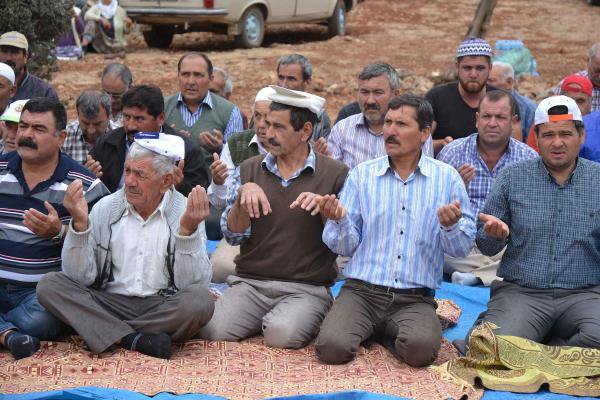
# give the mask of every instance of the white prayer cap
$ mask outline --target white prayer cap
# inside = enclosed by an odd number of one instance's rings
[[[157,154],[165,156],[172,160],[174,164],[185,157],[185,146],[184,141],[180,136],[166,134],[161,132],[139,132],[135,134],[135,143],[137,143],[143,147]]]
[[[534,120],[534,124],[538,125],[546,123],[567,120],[572,120],[583,121],[581,112],[575,101],[570,97],[563,95],[552,96],[542,100],[535,111]],[[556,106],[565,106],[567,109],[567,113],[559,115],[549,115],[547,111]]]
[[[0,63],[0,76],[5,77],[13,86],[15,83],[15,77],[14,70],[8,65],[4,63]]]
[[[7,121],[15,123],[19,123],[22,110],[24,106],[28,99],[23,100],[19,100],[12,103],[7,107],[5,111],[0,117],[0,121]]]
[[[320,117],[324,110],[325,102],[324,98],[305,92],[292,90],[274,85],[269,86],[275,90],[275,94],[270,95],[269,98],[271,101],[295,107],[308,109]]]
[[[255,98],[255,103],[259,101],[270,101],[270,96],[274,94],[275,94],[275,90],[273,88],[269,87],[265,87],[258,91],[258,92]]]

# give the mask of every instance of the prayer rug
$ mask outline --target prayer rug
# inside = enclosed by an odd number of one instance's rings
[[[550,392],[578,396],[600,396],[600,349],[594,349],[564,346],[547,346],[526,339],[513,336],[495,335],[494,331],[497,327],[490,323],[484,323],[473,330],[469,342],[469,350],[466,357],[456,358],[437,368],[443,374],[450,374],[446,378],[455,379],[469,386],[479,384],[489,389],[525,393],[534,393],[539,391],[542,385],[547,385]]]
[[[418,399],[480,399],[484,392],[469,385],[457,385],[455,380],[443,378],[438,370],[430,368],[412,368],[399,361],[380,345],[375,344],[367,348],[361,348],[355,361],[345,365],[332,366],[321,364],[315,356],[313,345],[300,350],[277,349],[265,347],[261,336],[240,342],[215,342],[195,340],[175,346],[172,360],[161,360],[120,349],[97,356],[88,352],[80,338],[74,335],[66,342],[43,342],[41,350],[31,357],[16,361],[5,351],[0,351],[0,393],[11,394],[89,386],[127,389],[149,395],[165,391],[179,394],[188,393],[206,393],[233,399],[254,399],[315,393],[330,393],[351,390],[358,390]],[[448,300],[442,301],[438,310],[446,321],[456,321],[461,313],[457,306]],[[454,348],[445,339],[435,365],[440,365],[458,356]]]

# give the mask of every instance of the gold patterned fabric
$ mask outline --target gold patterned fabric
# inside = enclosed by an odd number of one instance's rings
[[[550,392],[580,396],[600,396],[600,349],[596,349],[562,346],[547,346],[526,339],[513,336],[495,335],[494,331],[497,327],[490,323],[484,323],[473,330],[469,342],[469,350],[467,356],[452,360],[437,368],[450,379],[455,379],[469,385],[481,384],[489,389],[525,393],[536,393],[543,384],[547,384]]]

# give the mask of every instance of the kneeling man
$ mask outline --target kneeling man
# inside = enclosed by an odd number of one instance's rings
[[[214,317],[201,332],[201,338],[234,341],[263,333],[266,346],[285,348],[300,348],[307,344],[315,335],[332,302],[329,287],[336,279],[335,256],[321,240],[324,224],[317,205],[321,196],[338,193],[343,185],[348,169],[344,164],[314,152],[309,143],[316,122],[325,101],[316,95],[272,86],[276,92],[269,96],[270,104],[266,120],[267,130],[263,138],[269,152],[266,156],[260,155],[245,160],[236,171],[221,224],[225,238],[232,245],[240,244],[240,253],[235,259],[235,273],[226,280],[232,286],[216,301]]]
[[[423,154],[420,146],[429,138],[433,115],[432,107],[426,99],[408,93],[391,100],[384,122],[383,131],[387,155],[358,165],[350,172],[340,200],[328,195],[320,201],[320,212],[329,219],[323,234],[323,240],[334,252],[351,258],[344,270],[347,281],[324,321],[316,341],[317,356],[325,363],[336,364],[348,362],[354,358],[362,342],[374,334],[383,338],[395,354],[409,365],[418,367],[430,364],[436,357],[441,344],[441,326],[435,312],[437,306],[434,295],[442,280],[444,254],[463,258],[472,248],[475,235],[475,223],[465,186],[458,172],[450,166]]]
[[[72,217],[62,254],[62,272],[47,274],[38,285],[38,300],[53,314],[76,330],[94,353],[100,353],[115,345],[159,358],[170,358],[172,341],[185,341],[197,333],[211,318],[214,306],[207,288],[211,275],[211,267],[205,249],[205,231],[203,221],[209,213],[208,199],[203,188],[197,185],[186,198],[173,188],[175,163],[184,157],[184,141],[179,137],[162,133],[138,133],[126,159],[124,171],[124,187],[115,193],[104,198],[94,206],[88,218],[87,204],[83,198],[81,182],[75,181],[68,189],[63,204]]]
[[[482,320],[498,325],[497,334],[516,336],[545,344],[600,348],[600,204],[600,164],[577,157],[585,136],[581,113],[574,99],[564,96],[554,96],[541,101],[535,113],[535,133],[540,152],[540,158],[507,167],[498,177],[480,215],[477,244],[483,254],[494,255],[507,245],[497,273],[505,281],[494,281],[491,287],[488,308]]]

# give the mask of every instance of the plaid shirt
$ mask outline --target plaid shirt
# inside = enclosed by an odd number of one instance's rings
[[[498,276],[522,286],[534,288],[559,288],[572,289],[600,285],[600,193],[600,163],[579,158],[575,170],[563,186],[558,185],[547,170],[542,160],[538,158],[507,167],[500,173],[482,211],[500,218],[510,227],[508,240],[498,240],[486,235],[482,222],[478,221],[477,245],[484,255],[495,255],[507,244],[506,249],[498,270]]]
[[[593,85],[592,94],[592,103],[591,112],[600,111],[600,87]],[[562,80],[554,89],[554,94],[559,95],[563,94],[560,88],[562,84]],[[579,75],[584,76],[589,78],[587,70],[583,70],[577,73]]]
[[[490,171],[478,152],[477,145],[478,133],[473,133],[469,137],[457,139],[444,147],[437,157],[440,160],[452,166],[458,170],[462,165],[466,164],[474,166],[476,171],[474,178],[468,184],[467,189],[475,215],[477,216],[483,207],[486,199],[491,190],[495,180],[500,172],[506,167],[511,164],[538,157],[538,155],[535,151],[525,144],[516,140],[511,138],[507,149],[498,162],[492,171]]]
[[[181,92],[178,93],[177,102],[179,111],[186,126],[191,127],[195,124],[202,114],[203,104],[212,109],[213,107],[211,92],[209,91],[195,112],[190,111],[184,102]],[[230,118],[224,132],[223,133],[225,143],[232,134],[243,131],[243,122],[241,113],[238,107],[236,105],[232,110]]]
[[[63,144],[62,149],[63,152],[68,155],[80,164],[85,164],[87,156],[92,147],[87,142],[84,137],[78,119],[69,123],[66,128],[67,132],[67,136]],[[119,127],[118,125],[111,120],[110,119],[104,134]]]

